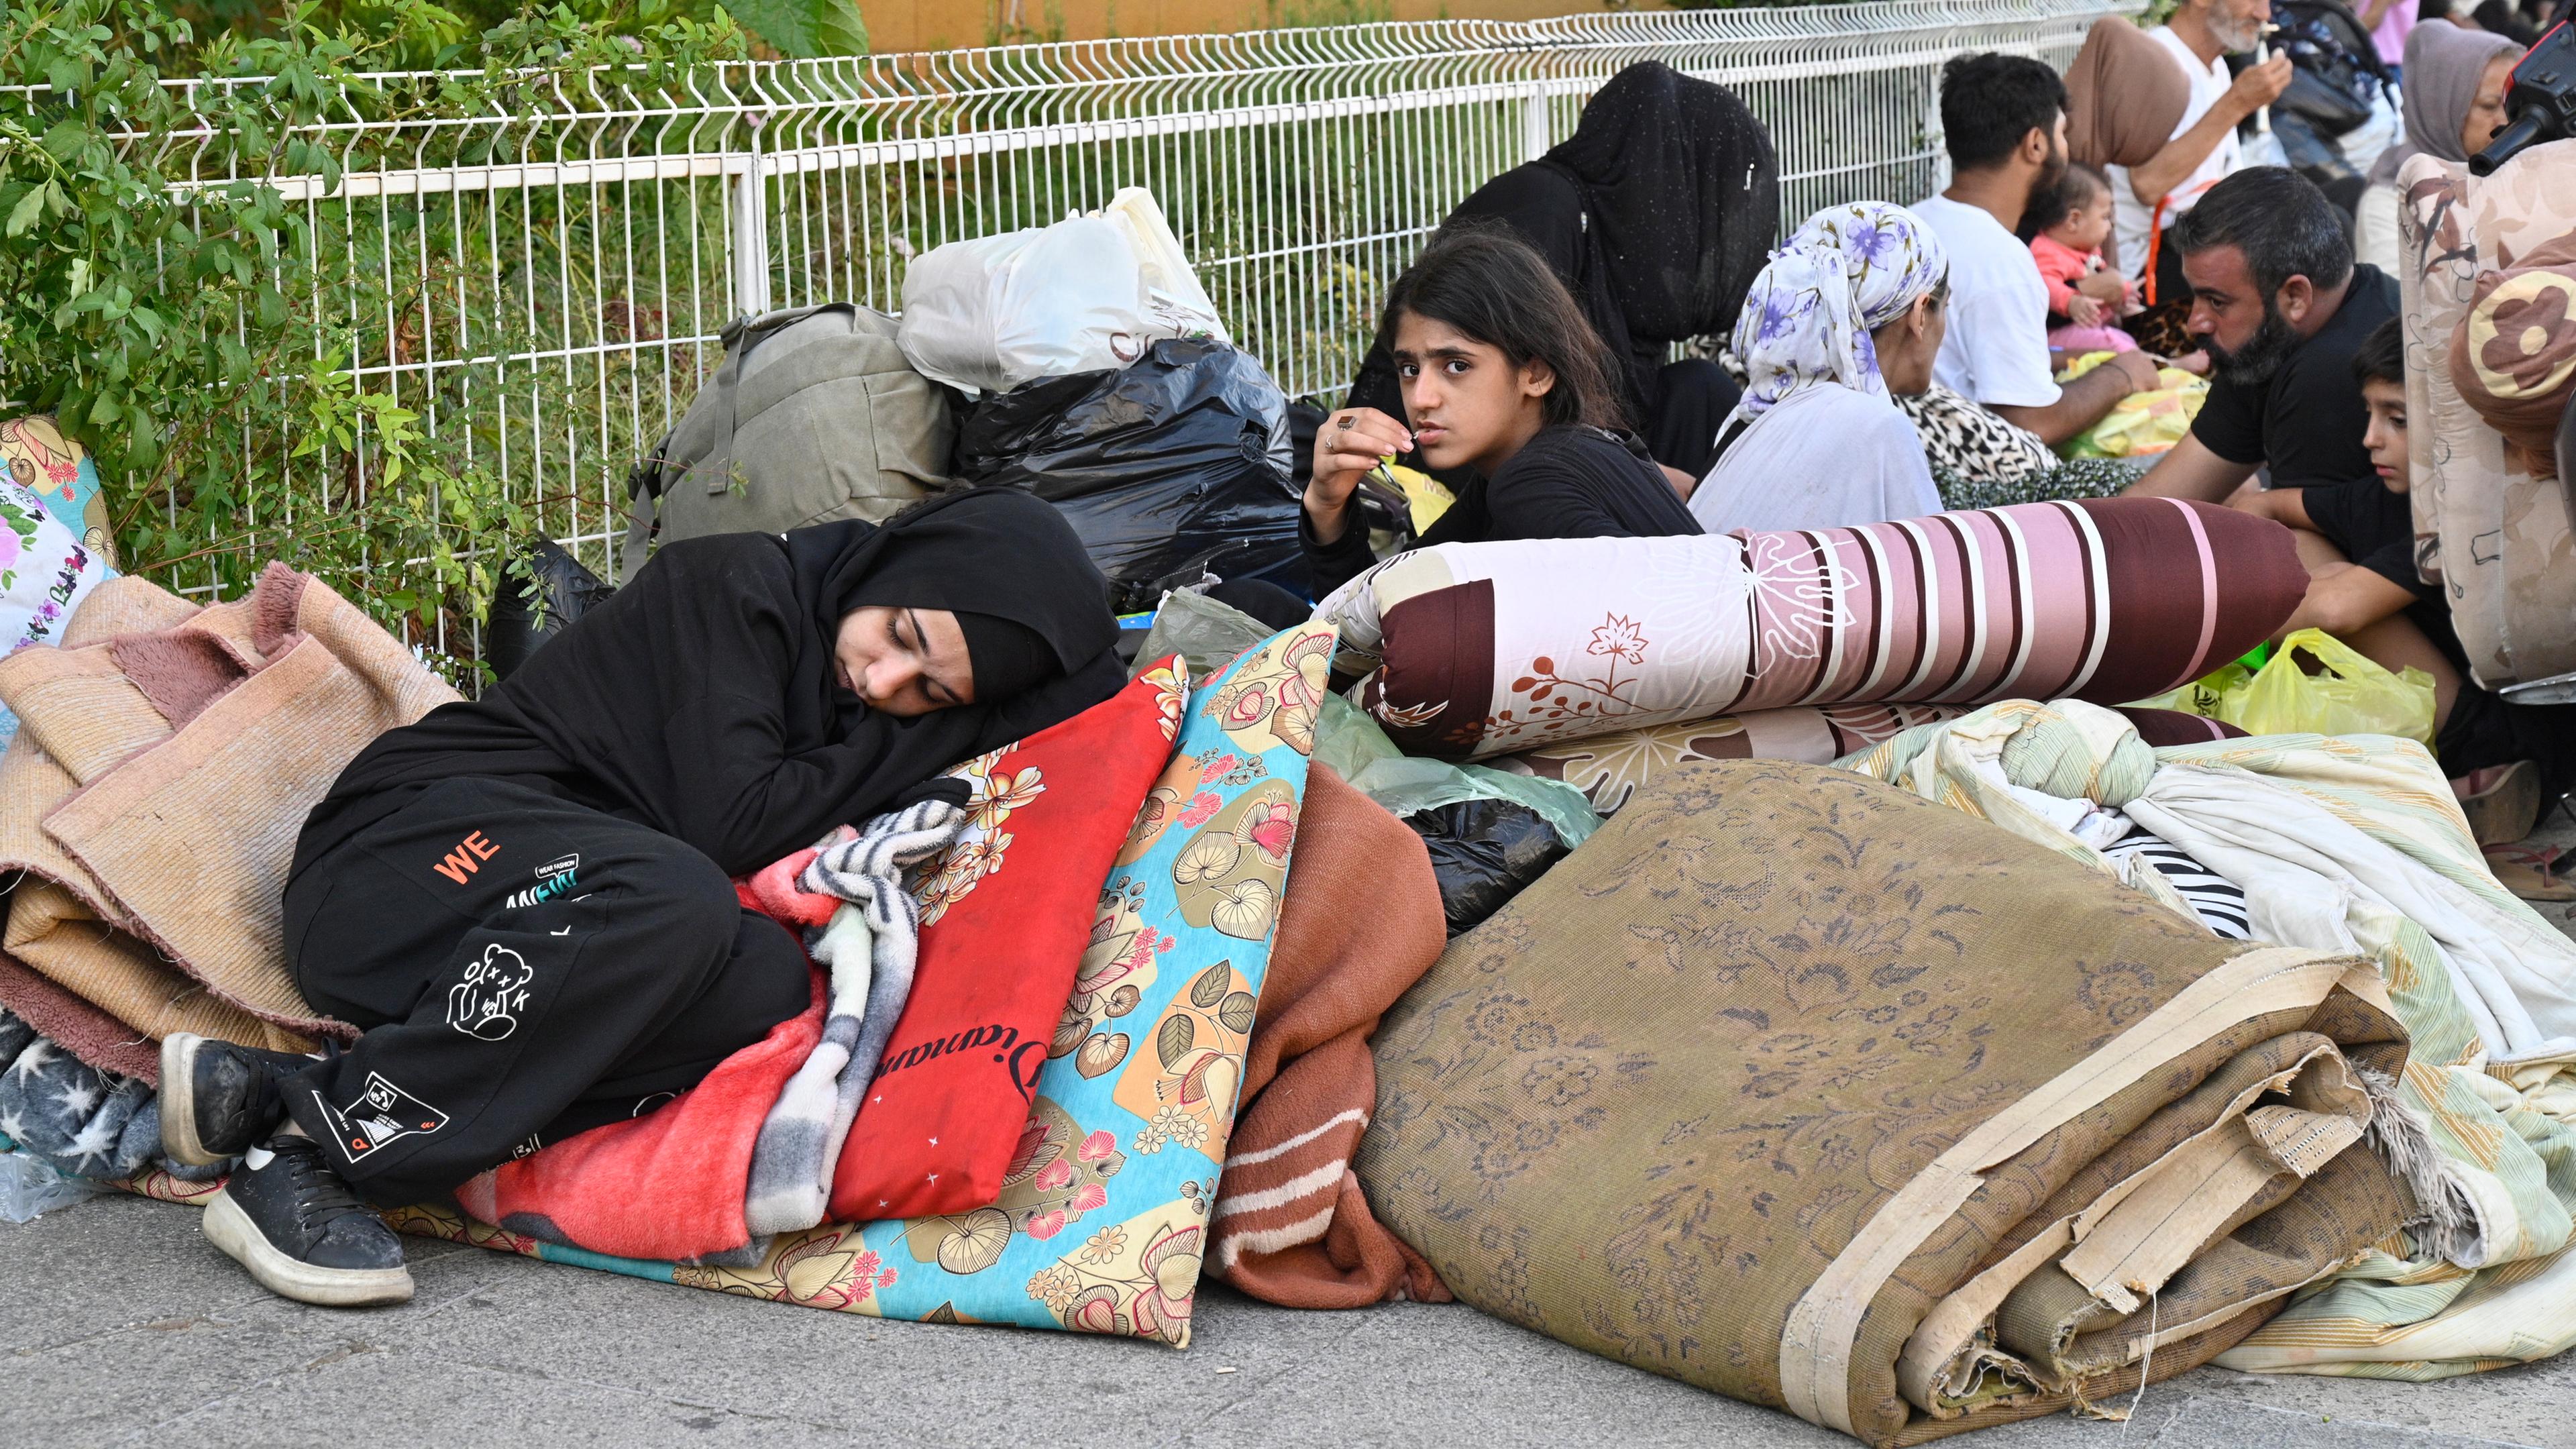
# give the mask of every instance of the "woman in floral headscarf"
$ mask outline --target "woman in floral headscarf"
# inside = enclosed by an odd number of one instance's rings
[[[1936,233],[1904,208],[1879,201],[1831,206],[1810,218],[1772,257],[1756,279],[1735,325],[1732,347],[1747,372],[1745,395],[1720,434],[1718,461],[1691,497],[1691,510],[1709,532],[1830,527],[1926,515],[1942,509],[1918,434],[1890,396],[1925,391],[1944,333],[1948,262]]]

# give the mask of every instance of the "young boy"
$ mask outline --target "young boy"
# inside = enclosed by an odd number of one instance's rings
[[[2481,844],[2512,843],[2531,833],[2540,811],[2576,785],[2576,706],[2515,706],[2473,683],[2439,586],[2423,583],[2417,575],[2409,474],[2410,452],[2400,320],[2391,318],[2370,332],[2352,359],[2369,420],[2363,438],[2377,477],[2342,483],[2240,492],[2233,506],[2289,525],[2312,578],[2303,602],[2273,638],[2311,627],[2321,629],[2394,672],[2408,666],[2423,670],[2436,681],[2435,748]]]

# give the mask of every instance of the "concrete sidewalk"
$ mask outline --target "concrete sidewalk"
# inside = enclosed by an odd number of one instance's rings
[[[958,1446],[1404,1445],[1504,1449],[1538,1445],[1849,1446],[1853,1441],[1574,1350],[1458,1305],[1305,1314],[1254,1303],[1219,1287],[1203,1288],[1191,1350],[1048,1333],[890,1323],[702,1292],[428,1240],[408,1239],[420,1296],[400,1309],[333,1313],[272,1299],[198,1236],[195,1209],[107,1196],[0,1231],[0,1445],[371,1446],[595,1445]],[[2209,1368],[2151,1389],[2130,1426],[2057,1416],[1961,1439],[1982,1449],[2291,1446],[2576,1445],[2576,1355],[2539,1365],[2428,1385],[2248,1376]]]

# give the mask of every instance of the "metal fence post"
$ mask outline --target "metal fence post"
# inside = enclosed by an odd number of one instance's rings
[[[1533,86],[1522,102],[1522,148],[1524,161],[1536,161],[1542,158],[1552,145],[1552,130],[1547,89],[1543,83]]]
[[[771,263],[766,222],[766,192],[760,128],[763,116],[748,116],[751,138],[746,166],[733,183],[733,224],[730,239],[733,297],[738,315],[758,315],[771,311],[770,292]]]

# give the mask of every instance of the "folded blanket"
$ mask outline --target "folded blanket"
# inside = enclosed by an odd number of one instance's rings
[[[285,963],[281,898],[297,835],[309,810],[366,742],[458,696],[393,637],[320,582],[272,562],[246,598],[199,608],[138,577],[110,579],[92,590],[61,635],[63,647],[29,647],[0,660],[0,698],[22,725],[0,762],[0,866],[26,875],[10,897],[6,947],[11,957],[131,1028],[123,1039],[158,1039],[182,1029],[250,1045],[305,1051],[317,1035],[353,1036],[353,1028],[323,1018],[300,996]],[[21,978],[0,974],[0,1002],[40,1015],[53,1005],[20,992]],[[85,1051],[94,1031],[65,1031],[62,1043]]]
[[[2305,948],[2358,949],[2376,962],[2413,1047],[2398,1081],[2398,1101],[2429,1123],[2433,1159],[2416,1167],[2427,1220],[2306,1295],[2218,1361],[2232,1368],[2426,1380],[2530,1361],[2576,1346],[2576,1303],[2563,1286],[2576,1271],[2576,1184],[2563,1165],[2576,1159],[2576,1061],[2503,1051],[2481,1034],[2480,1019],[2552,1022],[2551,984],[2576,979],[2576,950],[2492,878],[2437,764],[2416,743],[2384,737],[2272,736],[2156,749],[2141,776],[2133,739],[2080,722],[2084,707],[2004,702],[1922,737],[1902,738],[1846,763],[1976,814],[1988,810],[1994,795],[1952,747],[2009,736],[1994,758],[2008,777],[2102,800],[2106,790],[2240,873],[2255,934]],[[2275,854],[2261,842],[2277,821],[2291,839]],[[2437,919],[2421,924],[2394,906],[2402,898]],[[2516,980],[2538,983],[2542,994],[2522,1000]],[[2470,999],[2493,986],[2502,994],[2483,1008]],[[2500,962],[2489,948],[2499,939],[2517,942]],[[2372,878],[2391,884],[2394,897],[2368,887]]]
[[[904,871],[945,851],[966,822],[966,811],[946,800],[930,799],[873,819],[860,831],[844,827],[816,851],[799,853],[793,898],[777,890],[774,880],[760,882],[788,922],[810,919],[814,902],[837,903],[823,924],[806,928],[807,953],[830,976],[829,1006],[820,1043],[784,1088],[761,1128],[753,1157],[746,1222],[755,1236],[813,1227],[823,1220],[837,1162],[864,1093],[912,988],[921,909],[904,882]]]
[[[2074,859],[1952,810],[1844,771],[1769,761],[1686,765],[1648,788],[1580,850],[1448,952],[1388,1016],[1375,1044],[1380,1109],[1357,1163],[1372,1206],[1461,1299],[1570,1343],[1888,1446],[2084,1404],[2193,1366],[2246,1335],[2294,1291],[2353,1260],[2418,1213],[2387,1159],[2423,1151],[2421,1125],[2385,1102],[2408,1048],[2377,970],[2354,956],[2225,942]]]
[[[1377,1222],[1349,1162],[1376,1106],[1376,1072],[1367,1044],[1381,1014],[1437,960],[1447,940],[1441,905],[1426,849],[1413,831],[1319,763],[1310,766],[1297,868],[1290,881],[1244,1069],[1244,1098],[1210,1223],[1209,1269],[1241,1291],[1269,1302],[1309,1309],[1350,1308],[1397,1298],[1447,1302],[1450,1296],[1423,1258]]]
[[[2134,855],[2165,876],[2212,932],[2228,939],[2249,940],[2254,938],[2249,925],[2244,890],[2177,847],[2139,826],[2121,838],[2099,848],[2116,863]]]
[[[114,1181],[132,1177],[160,1162],[159,1119],[156,1096],[149,1083],[90,1067],[39,1034],[33,1026],[9,1011],[0,1010],[0,1136],[66,1174],[101,1181]]]

